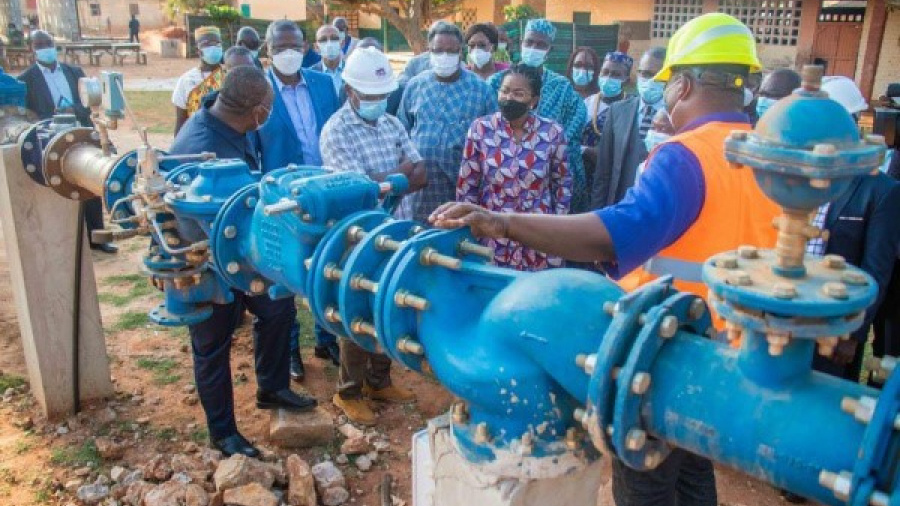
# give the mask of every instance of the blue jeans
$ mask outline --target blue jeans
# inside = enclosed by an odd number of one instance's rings
[[[335,336],[325,330],[316,323],[314,327],[315,342],[317,347],[336,347],[337,340]],[[299,353],[299,325],[295,323],[291,330],[290,350],[291,354]]]
[[[670,453],[669,457],[654,470],[645,472],[637,471],[629,468],[617,458],[612,457],[613,481],[613,496],[617,506],[717,506],[717,493],[713,465],[711,461],[677,448]]]

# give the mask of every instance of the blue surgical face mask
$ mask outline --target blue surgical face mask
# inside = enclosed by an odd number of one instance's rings
[[[221,46],[208,46],[201,49],[201,58],[206,64],[211,65],[215,65],[221,63],[223,51]]]
[[[637,87],[642,101],[646,104],[652,105],[658,103],[663,97],[664,83],[645,78],[639,78],[638,80]]]
[[[544,64],[548,51],[529,47],[523,47],[522,49],[520,62],[531,67],[539,67]]]
[[[601,91],[605,97],[609,97],[610,98],[619,96],[622,92],[622,80],[610,77],[600,77],[598,81]]]
[[[259,55],[259,49],[255,50],[251,50],[251,53],[254,59],[257,59]]]
[[[387,108],[387,98],[371,101],[363,100],[359,100],[359,105],[357,112],[361,118],[370,121],[375,121],[385,113]]]
[[[778,101],[768,97],[761,96],[757,98],[756,109],[757,117],[761,118],[766,111],[773,105]]]
[[[880,169],[882,173],[887,173],[890,167],[894,153],[895,149],[887,149],[885,156],[885,160]]]
[[[39,63],[48,65],[57,62],[57,51],[56,47],[49,47],[35,50],[35,57]]]
[[[585,86],[590,83],[594,75],[594,71],[580,68],[574,68],[572,72],[572,79],[575,85],[580,86]]]
[[[646,138],[645,136],[644,142],[648,153],[652,151],[654,147],[663,142],[669,139],[671,136],[651,129],[647,131]]]

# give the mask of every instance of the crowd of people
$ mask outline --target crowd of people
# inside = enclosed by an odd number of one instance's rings
[[[801,84],[796,70],[782,67],[763,74],[752,32],[732,16],[715,13],[694,18],[679,29],[666,47],[652,47],[637,58],[615,50],[601,56],[590,47],[575,48],[562,75],[545,66],[557,34],[553,24],[542,18],[527,22],[513,62],[509,38],[502,28],[484,22],[463,31],[450,22],[436,21],[427,33],[428,51],[411,59],[398,77],[377,40],[353,38],[343,17],[309,35],[289,19],[271,22],[263,38],[249,26],[238,31],[236,45],[225,51],[218,28],[200,27],[195,33],[199,64],[180,77],[172,97],[176,121],[173,155],[213,151],[221,158],[237,158],[263,173],[291,164],[323,166],[335,171],[355,171],[377,181],[399,173],[409,178],[408,193],[394,214],[445,228],[467,226],[493,250],[496,265],[531,271],[567,265],[601,271],[631,290],[661,275],[673,275],[678,289],[706,297],[699,266],[711,255],[746,244],[774,247],[776,233],[770,222],[781,210],[760,191],[751,172],[730,170],[724,156],[724,140],[735,130],[747,130]],[[227,454],[258,455],[256,448],[239,433],[234,417],[229,360],[232,335],[245,309],[252,312],[259,408],[312,409],[317,399],[291,391],[289,379],[303,380],[294,301],[235,292],[235,303],[215,305],[211,319],[190,327],[196,382],[213,445]],[[898,338],[876,328],[900,310],[878,312],[898,257],[900,186],[885,174],[857,178],[849,191],[811,217],[812,223],[831,232],[808,245],[810,255],[839,254],[874,276],[880,287],[878,303],[868,311],[864,328],[840,344],[831,357],[815,357],[816,369],[854,380],[859,379],[862,349],[874,321],[880,354],[898,354]],[[315,356],[340,366],[339,383],[331,401],[354,422],[370,426],[379,420],[369,401],[408,403],[416,399],[410,390],[391,382],[391,360],[316,328]],[[617,505],[679,504],[716,505],[716,491],[711,462],[677,449],[654,471],[638,472],[614,461],[614,493]],[[29,87],[29,107],[44,117],[63,111],[73,111],[85,125],[90,121],[76,94],[79,69],[56,62],[53,38],[42,31],[31,35],[37,63],[21,77]],[[868,106],[851,79],[829,76],[822,87],[857,118]],[[259,56],[264,48],[269,62],[264,66]]]

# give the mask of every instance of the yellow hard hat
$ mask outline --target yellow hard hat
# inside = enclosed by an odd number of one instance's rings
[[[761,71],[761,65],[757,56],[755,38],[749,28],[732,16],[722,13],[709,13],[693,19],[678,29],[669,41],[664,65],[658,74],[653,78],[657,81],[668,81],[671,76],[672,66],[681,66],[721,64],[747,65],[750,73]]]

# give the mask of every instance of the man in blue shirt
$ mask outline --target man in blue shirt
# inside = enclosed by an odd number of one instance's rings
[[[273,301],[266,295],[253,296],[233,290],[235,301],[228,304],[214,304],[211,318],[189,327],[192,344],[195,379],[201,404],[206,414],[210,440],[215,448],[227,456],[239,453],[255,458],[260,452],[238,432],[234,414],[232,384],[229,360],[233,333],[238,320],[236,313],[241,304],[257,317],[254,323],[254,347],[257,384],[257,408],[265,409],[309,410],[316,406],[316,400],[310,397],[298,395],[289,389],[289,341],[296,314],[293,297]],[[246,134],[257,129],[265,122],[272,106],[272,92],[262,71],[252,66],[246,65],[232,68],[225,78],[220,92],[204,102],[200,110],[183,125],[169,151],[174,155],[214,152],[219,159],[234,158],[244,160],[251,170],[258,170],[259,166],[255,150]]]
[[[262,160],[261,168],[264,173],[290,164],[322,166],[319,139],[323,126],[339,107],[339,103],[332,79],[323,73],[301,68],[303,57],[305,35],[300,27],[290,20],[278,20],[269,25],[266,36],[267,46],[272,65],[267,74],[274,90],[273,112],[258,133],[257,139]],[[316,338],[316,356],[338,362],[338,346],[335,338],[317,326],[315,330]],[[299,350],[299,328],[291,346],[291,377],[296,381],[303,381],[305,373]]]

